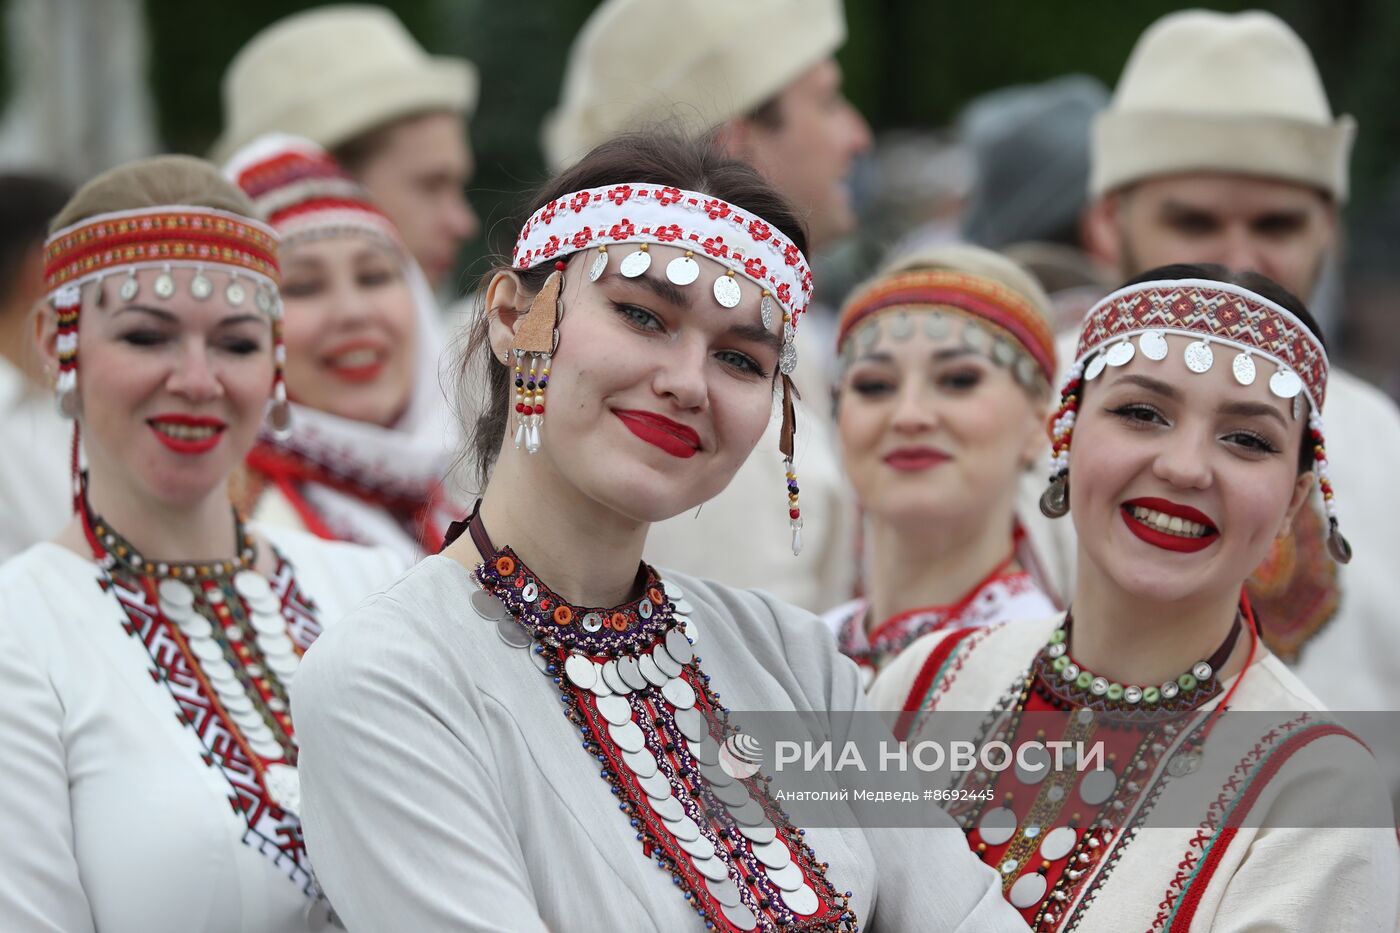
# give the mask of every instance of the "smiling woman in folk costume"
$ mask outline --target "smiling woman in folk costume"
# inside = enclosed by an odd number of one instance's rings
[[[1052,482],[1041,503],[1048,516],[1073,515],[1080,549],[1071,611],[1045,620],[932,634],[913,644],[872,687],[872,705],[905,711],[897,731],[908,733],[933,722],[928,711],[996,711],[992,726],[1024,739],[1050,713],[1067,741],[1104,742],[1107,759],[1094,769],[970,774],[967,786],[993,789],[992,801],[953,811],[978,855],[1001,872],[1007,898],[1037,930],[1393,930],[1398,919],[1395,880],[1400,868],[1391,809],[1376,761],[1355,736],[1327,720],[1317,700],[1262,643],[1242,585],[1275,538],[1285,533],[1317,482],[1330,517],[1329,550],[1342,562],[1351,555],[1337,522],[1321,423],[1329,363],[1315,324],[1298,300],[1258,274],[1230,277],[1220,267],[1176,266],[1156,269],[1099,302],[1086,317],[1053,426]],[[1205,715],[1226,708],[1256,717]]]
[[[438,545],[451,517],[440,491],[455,443],[452,421],[437,377],[441,343],[430,289],[391,222],[369,200],[367,194],[317,144],[295,137],[269,134],[240,149],[225,167],[281,236],[287,392],[294,417],[290,434],[264,430],[248,459],[249,484],[240,497],[258,521],[306,529],[321,537],[390,547],[410,563]]]
[[[842,312],[837,339],[842,373],[837,388],[836,417],[847,474],[856,490],[866,523],[866,595],[825,614],[842,648],[870,677],[918,637],[932,631],[1049,615],[1056,608],[1039,583],[1037,565],[1013,512],[1019,477],[1044,446],[1042,426],[1055,364],[1047,298],[1031,277],[1010,261],[977,247],[947,246],[904,258],[855,291]]]
[[[649,524],[695,507],[724,486],[764,432],[775,391],[788,393],[792,337],[811,293],[801,229],[789,207],[750,169],[696,145],[655,137],[625,137],[597,148],[539,195],[510,261],[493,274],[463,370],[479,352],[491,366],[491,405],[474,442],[490,475],[480,504],[452,543],[353,614],[308,660],[293,700],[305,749],[301,760],[308,843],[327,894],[351,929],[643,929],[688,930],[1015,929],[1018,921],[997,894],[994,875],[967,853],[955,828],[868,838],[858,830],[796,828],[756,778],[736,779],[718,765],[729,705],[742,709],[848,711],[864,704],[857,670],[838,654],[816,618],[770,598],[651,568],[641,560]],[[796,481],[771,503],[799,523]]]
[[[254,933],[301,930],[329,914],[313,880],[298,821],[297,745],[287,696],[302,654],[328,622],[402,568],[391,554],[243,524],[229,504],[228,483],[265,419],[285,428],[287,407],[270,399],[280,384],[276,233],[257,221],[248,200],[211,165],[185,157],[163,157],[116,168],[81,188],[56,219],[44,251],[51,309],[44,316],[39,352],[57,372],[59,405],[82,429],[74,444],[75,517],[54,542],[35,545],[0,569],[0,785],[24,790],[0,815],[0,914],[9,929]],[[80,448],[88,468],[78,474]]]

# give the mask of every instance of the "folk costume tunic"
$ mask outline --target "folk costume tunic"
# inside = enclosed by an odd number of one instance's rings
[[[957,829],[867,831],[793,827],[766,801],[759,781],[740,781],[715,766],[716,704],[736,710],[846,711],[864,708],[859,674],[837,651],[815,617],[769,598],[671,573],[646,577],[643,600],[615,610],[578,610],[558,602],[508,551],[474,573],[446,556],[429,557],[331,631],[309,654],[294,689],[308,842],[322,886],[350,930],[705,930],[704,908],[718,929],[1016,930],[1021,923],[1000,897],[993,873],[968,856]],[[579,653],[566,658],[544,638],[578,646],[623,643],[637,631],[657,634],[654,648],[601,665]],[[785,910],[789,926],[777,927],[773,918]]]
[[[867,631],[866,620],[870,607],[868,600],[857,598],[825,613],[822,617],[835,635],[840,651],[858,663],[867,684],[902,651],[919,638],[932,632],[989,625],[1008,620],[1039,618],[1052,614],[1057,607],[1039,584],[1036,576],[1020,567],[1039,567],[1018,527],[1015,555],[997,567],[958,601],[944,606],[920,607],[895,615]]]
[[[130,588],[86,558],[53,543],[36,544],[0,569],[0,787],[8,788],[9,802],[0,813],[0,929],[30,933],[292,933],[325,921],[292,805],[296,791],[293,769],[266,761],[285,757],[279,720],[286,708],[276,688],[259,703],[249,691],[253,683],[289,683],[305,647],[369,591],[388,584],[403,565],[388,552],[320,541],[296,531],[259,529],[276,554],[276,572],[269,576],[241,569],[223,589],[206,577],[189,582],[164,579],[148,588]],[[191,606],[196,598],[227,608],[230,624],[221,638]],[[265,669],[243,661],[237,647],[255,640]]]
[[[1275,727],[1238,736],[1239,719],[1223,718],[1220,732],[1199,743],[1197,730],[1168,728],[1140,742],[1134,731],[1106,730],[1069,736],[1091,703],[1091,691],[1066,682],[1050,658],[1070,655],[1053,647],[1063,616],[1050,619],[936,633],[921,639],[885,670],[871,690],[872,707],[905,710],[898,730],[917,732],[920,715],[941,710],[1002,713],[1070,710],[1065,740],[1102,738],[1116,752],[1103,769],[1068,770],[1065,782],[1008,769],[995,776],[980,771],[967,779],[992,794],[951,808],[975,852],[1001,872],[1005,894],[1036,931],[1112,931],[1303,930],[1392,931],[1400,918],[1400,856],[1383,779],[1372,755],[1354,736],[1330,721],[1317,699],[1265,648],[1239,677],[1224,682],[1198,710],[1213,710],[1228,694],[1232,711],[1257,711]],[[1298,814],[1332,805],[1362,819],[1314,817],[1323,828],[1311,828]],[[1017,728],[1013,718],[999,718],[997,728]],[[1245,719],[1242,728],[1258,730],[1257,720]],[[1182,694],[1201,685],[1187,678]]]

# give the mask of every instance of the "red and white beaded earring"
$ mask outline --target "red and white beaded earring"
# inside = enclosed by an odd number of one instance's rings
[[[1052,448],[1051,452],[1049,485],[1038,501],[1043,514],[1050,518],[1062,518],[1069,510],[1069,449],[1078,406],[1084,368],[1083,363],[1076,363],[1067,374],[1061,393],[1061,402],[1048,424]]]

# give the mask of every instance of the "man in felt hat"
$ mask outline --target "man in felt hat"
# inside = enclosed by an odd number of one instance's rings
[[[1355,126],[1350,116],[1334,117],[1314,63],[1302,40],[1271,13],[1185,11],[1168,15],[1147,28],[1129,57],[1112,101],[1094,125],[1087,238],[1091,251],[1117,266],[1124,278],[1172,262],[1205,262],[1264,273],[1309,303],[1340,237],[1339,209],[1348,196],[1348,162]],[[1290,535],[1278,541],[1270,561],[1256,571],[1249,588],[1265,641],[1333,709],[1400,709],[1400,631],[1393,619],[1400,602],[1400,577],[1393,565],[1400,548],[1400,492],[1394,480],[1394,465],[1400,462],[1400,413],[1384,394],[1332,364],[1325,413],[1331,480],[1354,559],[1340,568],[1325,553],[1326,525],[1315,500],[1297,516]],[[1066,580],[1072,578],[1072,529],[1066,520],[1044,525],[1036,514],[1036,531]],[[1384,762],[1394,788],[1400,789],[1400,761]],[[1057,543],[1048,549],[1046,531]]]
[[[724,152],[753,166],[792,203],[806,226],[813,251],[828,247],[854,229],[856,220],[847,183],[854,161],[871,146],[869,127],[841,93],[841,71],[833,56],[845,40],[846,26],[839,0],[604,0],[576,37],[566,67],[560,105],[545,120],[541,139],[549,166],[561,170],[606,139],[627,131],[653,131],[712,138]],[[648,536],[649,561],[730,584],[763,588],[788,601],[819,612],[849,598],[854,578],[851,507],[829,428],[819,410],[831,393],[820,361],[831,356],[832,330],[810,310],[798,332],[799,366],[794,378],[808,404],[799,403],[795,462],[802,492],[804,549],[797,558],[790,552],[782,460],[764,453],[777,445],[778,418],[727,488],[696,513],[656,524]],[[745,546],[716,548],[714,541],[735,540],[734,529],[743,529]]]
[[[480,224],[463,193],[474,167],[465,126],[477,99],[477,70],[466,60],[428,56],[392,13],[377,6],[339,5],[321,7],[289,16],[264,29],[237,53],[222,79],[226,128],[210,156],[220,163],[242,145],[268,132],[279,131],[307,137],[331,150],[341,164],[358,177],[393,222],[434,288],[441,289],[454,270],[459,246],[479,233]]]

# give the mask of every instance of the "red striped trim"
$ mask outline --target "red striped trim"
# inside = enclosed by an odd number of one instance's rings
[[[901,714],[897,720],[894,731],[895,738],[902,741],[907,738],[915,717],[919,710],[921,700],[929,691],[938,672],[955,649],[969,636],[977,631],[977,627],[965,627],[952,631],[936,645],[925,659],[904,702]]]
[[[1282,742],[1255,776],[1237,805],[1231,810],[1227,825],[1218,831],[1206,857],[1182,899],[1181,905],[1169,929],[1169,933],[1187,933],[1213,874],[1223,860],[1226,850],[1237,834],[1239,825],[1268,783],[1290,756],[1317,739],[1330,735],[1340,735],[1359,740],[1343,727],[1329,722],[1301,730]]]

